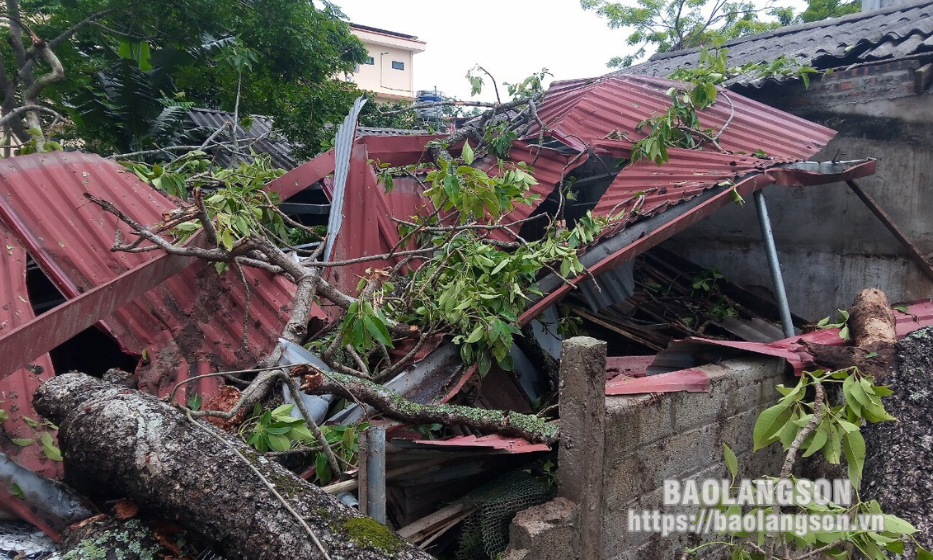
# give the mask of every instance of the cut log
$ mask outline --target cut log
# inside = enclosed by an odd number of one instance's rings
[[[852,346],[830,346],[804,341],[804,345],[813,356],[816,363],[831,369],[843,369],[856,366],[861,372],[879,379],[889,376],[895,367],[895,357],[894,346],[896,342],[895,317],[886,296],[882,291],[873,288],[864,290],[858,294],[851,308],[848,323]]]
[[[192,423],[180,411],[150,395],[110,385],[78,372],[54,377],[41,386],[33,399],[37,411],[60,426],[59,436],[67,479],[76,489],[94,497],[128,497],[152,514],[176,523],[217,546],[219,552],[229,559],[324,558],[311,532],[331,559],[428,559],[432,556],[409,545],[386,527],[358,513],[272,461],[265,460],[246,445],[204,422]],[[306,529],[256,474],[251,465],[266,478],[306,524]]]
[[[933,516],[929,515],[933,507],[933,479],[930,475],[930,467],[933,463],[933,425],[930,420],[933,397],[933,327],[912,332],[896,345],[898,368],[885,382],[894,392],[883,400],[886,410],[899,420],[866,425],[862,429],[866,444],[866,457],[861,485],[862,500],[877,499],[884,512],[902,517],[919,529],[914,536],[925,549],[933,550]],[[912,546],[907,546],[903,558],[916,559]]]
[[[895,317],[885,294],[880,290],[873,288],[863,290],[858,294],[850,311],[849,325],[853,345],[871,351],[892,347],[897,342],[895,326]]]

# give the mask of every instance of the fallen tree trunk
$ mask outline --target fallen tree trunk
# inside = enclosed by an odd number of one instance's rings
[[[902,517],[914,525],[919,530],[914,536],[923,547],[929,550],[933,549],[933,516],[929,515],[933,507],[933,480],[928,469],[933,462],[933,426],[930,422],[930,403],[933,398],[933,328],[925,328],[912,333],[897,344],[897,370],[885,381],[894,393],[884,399],[885,409],[899,420],[866,425],[862,428],[867,450],[861,485],[863,500],[877,499],[884,512]],[[908,547],[903,556],[912,560],[916,557],[912,547]]]
[[[858,367],[861,372],[879,379],[888,376],[895,368],[895,355],[894,346],[896,342],[895,317],[885,294],[880,290],[872,288],[863,290],[857,295],[851,308],[848,323],[852,346],[831,346],[804,341],[804,345],[813,356],[816,363],[831,369],[845,369],[853,366]]]
[[[107,384],[84,374],[72,373],[52,378],[39,388],[34,398],[36,411],[60,425],[59,438],[65,463],[66,479],[77,489],[95,497],[128,497],[155,515],[174,522],[218,546],[218,551],[230,559],[312,558],[371,559],[430,559],[429,555],[409,545],[384,526],[366,517],[297,477],[273,461],[264,460],[250,448],[204,422],[193,423],[178,410],[152,396]],[[259,476],[257,472],[270,482],[306,526],[293,515]]]

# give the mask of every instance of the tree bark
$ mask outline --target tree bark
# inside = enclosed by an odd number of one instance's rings
[[[332,559],[427,559],[432,557],[409,545],[381,524],[366,518],[278,465],[257,455],[252,449],[202,421],[195,425],[180,411],[150,395],[111,385],[77,372],[54,377],[39,388],[34,397],[35,410],[60,425],[59,438],[65,463],[66,479],[77,489],[95,497],[128,497],[152,514],[176,523],[217,546],[219,552],[229,559],[325,558],[309,534],[235,450],[244,455],[301,517]]]
[[[882,291],[873,288],[864,290],[858,294],[851,308],[848,323],[852,346],[833,346],[804,342],[807,349],[813,356],[816,363],[832,369],[844,369],[855,365],[863,373],[881,379],[891,374],[896,366],[895,351],[896,336],[894,315],[886,296]]]
[[[906,519],[919,530],[914,536],[923,547],[929,550],[933,549],[933,517],[929,514],[933,506],[933,479],[930,475],[930,467],[933,463],[933,426],[930,422],[930,404],[933,397],[933,327],[912,332],[896,345],[898,368],[885,382],[894,392],[883,400],[886,410],[899,420],[866,425],[862,428],[867,450],[861,485],[863,500],[877,499],[883,511]],[[902,558],[915,559],[914,548],[908,545]]]

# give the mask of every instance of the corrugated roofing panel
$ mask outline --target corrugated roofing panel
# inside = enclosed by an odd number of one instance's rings
[[[781,54],[824,70],[857,60],[863,55],[862,60],[877,60],[893,56],[907,56],[930,50],[930,45],[924,42],[908,45],[901,49],[877,49],[889,43],[897,44],[914,33],[926,38],[933,36],[933,2],[925,0],[910,4],[904,4],[883,9],[798,25],[782,27],[769,32],[738,38],[726,43],[730,66],[771,61]],[[700,48],[657,54],[646,62],[618,71],[619,74],[640,74],[665,77],[678,68],[696,66]],[[729,84],[758,85],[765,82],[752,75],[745,75],[732,79]],[[789,78],[779,77],[771,79],[782,81]]]
[[[550,447],[546,444],[533,444],[522,438],[511,438],[494,434],[480,437],[471,435],[455,437],[445,440],[412,440],[416,448],[432,448],[441,450],[462,451],[474,449],[486,453],[493,451],[512,454],[550,451]]]
[[[711,361],[730,357],[740,352],[748,352],[784,358],[798,376],[804,371],[816,369],[820,367],[813,362],[813,357],[800,341],[804,340],[811,343],[832,346],[841,346],[847,344],[839,335],[839,329],[825,329],[768,343],[727,341],[690,337],[682,341],[675,341],[665,350],[658,354],[648,370],[649,377],[674,370],[702,365]],[[908,312],[895,311],[896,333],[899,339],[914,331],[933,324],[933,301],[923,301],[908,304]],[[716,348],[721,349],[724,353],[715,353]]]
[[[237,138],[241,147],[250,147],[259,154],[266,153],[270,155],[272,165],[287,170],[291,170],[298,166],[299,162],[292,154],[295,147],[285,138],[273,130],[273,123],[270,118],[258,115],[250,115],[252,122],[248,129],[239,123],[236,124]],[[189,127],[201,130],[206,138],[228,122],[232,123],[234,119],[233,113],[211,109],[193,108],[188,113]],[[230,150],[221,149],[214,149],[217,164],[227,167],[233,159]],[[231,137],[228,130],[220,136],[225,140],[229,141]]]
[[[683,84],[670,80],[645,76],[618,75],[604,77],[589,81],[575,81],[564,85],[558,82],[545,96],[539,114],[550,134],[580,151],[609,136],[620,136],[631,143],[646,136],[636,132],[638,123],[653,115],[660,115],[670,106],[669,89]],[[729,123],[719,140],[720,147],[730,152],[752,154],[759,150],[774,158],[807,159],[819,151],[836,134],[832,130],[720,88],[720,96],[716,104],[699,113],[702,127],[720,131],[725,123]],[[707,145],[701,153],[716,154],[715,146]],[[536,137],[537,129],[533,128],[525,139]]]
[[[155,224],[176,205],[115,163],[90,154],[55,152],[7,159],[0,165],[0,218],[8,224],[59,289],[70,299],[155,257],[155,252],[133,254],[109,251],[118,227],[128,239],[126,226],[84,198],[85,192],[109,200],[140,224]],[[141,368],[141,384],[154,392],[166,390],[173,379],[154,378],[150,376],[209,363],[218,368],[233,368],[254,363],[274,346],[288,316],[293,286],[285,280],[255,269],[244,268],[246,286],[234,270],[219,276],[212,265],[197,262],[175,277],[114,313],[102,323],[128,353],[139,355],[149,350],[150,366]]]
[[[33,440],[37,436],[22,418],[38,419],[38,415],[32,407],[31,396],[41,383],[55,375],[49,354],[42,354],[27,368],[23,368],[9,374],[0,373],[0,408],[6,412],[8,420],[0,424],[0,450],[19,465],[49,477],[62,475],[61,465],[45,457],[39,445],[18,446],[11,441],[16,438]],[[34,316],[26,286],[26,272],[27,254],[24,248],[4,224],[0,221],[0,336],[31,320]]]

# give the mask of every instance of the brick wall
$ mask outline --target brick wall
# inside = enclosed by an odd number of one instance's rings
[[[723,440],[735,451],[740,465],[740,476],[753,477],[779,473],[782,458],[776,445],[752,454],[752,431],[759,412],[776,402],[779,395],[774,388],[776,384],[793,382],[793,378],[785,373],[785,361],[776,358],[752,357],[699,368],[710,376],[711,385],[709,393],[671,393],[654,395],[606,397],[606,410],[604,462],[588,468],[603,472],[601,509],[603,560],[677,560],[683,548],[699,541],[693,535],[675,535],[662,538],[656,534],[628,532],[628,509],[679,512],[677,508],[662,508],[663,480],[668,479],[690,479],[721,478],[727,476],[722,454]],[[548,558],[575,558],[575,545],[569,536],[578,532],[579,514],[563,500],[535,508],[518,515],[512,525],[512,546],[504,557],[509,560],[533,560]],[[584,477],[588,474],[566,470],[561,463],[560,479]],[[719,551],[710,549],[705,558],[716,558]]]

